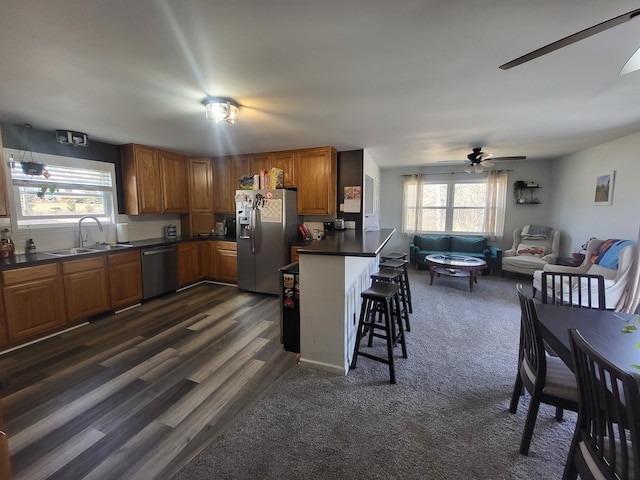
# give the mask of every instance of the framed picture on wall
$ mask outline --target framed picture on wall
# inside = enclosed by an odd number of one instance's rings
[[[613,190],[615,177],[615,171],[611,171],[611,172],[596,176],[596,180],[594,194],[594,205],[611,205],[612,203]]]

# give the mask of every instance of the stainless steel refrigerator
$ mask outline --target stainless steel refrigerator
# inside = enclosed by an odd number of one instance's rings
[[[237,285],[239,289],[277,295],[280,289],[280,268],[290,263],[290,245],[298,236],[298,226],[301,220],[297,212],[297,194],[294,190],[278,189],[274,190],[236,190]]]

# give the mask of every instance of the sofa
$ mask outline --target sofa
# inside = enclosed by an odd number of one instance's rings
[[[448,235],[416,235],[409,247],[410,262],[415,265],[417,270],[421,266],[426,266],[425,257],[429,255],[441,254],[471,256],[483,259],[487,262],[487,269],[492,270],[501,271],[502,249],[487,245],[487,238],[479,236],[470,236]]]

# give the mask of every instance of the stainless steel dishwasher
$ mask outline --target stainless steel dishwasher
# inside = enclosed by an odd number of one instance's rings
[[[143,299],[147,299],[168,292],[177,290],[178,286],[178,250],[176,244],[171,244],[145,248],[141,249],[142,276],[143,284]]]

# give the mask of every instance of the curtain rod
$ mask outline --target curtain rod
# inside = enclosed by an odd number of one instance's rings
[[[445,175],[452,174],[450,175],[461,174],[467,174],[465,175],[474,174],[478,175],[482,174],[486,174],[490,172],[489,170],[482,172],[478,173],[472,172],[450,172],[432,173],[410,174],[402,174],[401,176],[405,177],[420,176],[441,175]],[[502,171],[511,172],[515,170],[510,169],[502,169],[500,170],[490,170],[497,172],[504,172]]]

